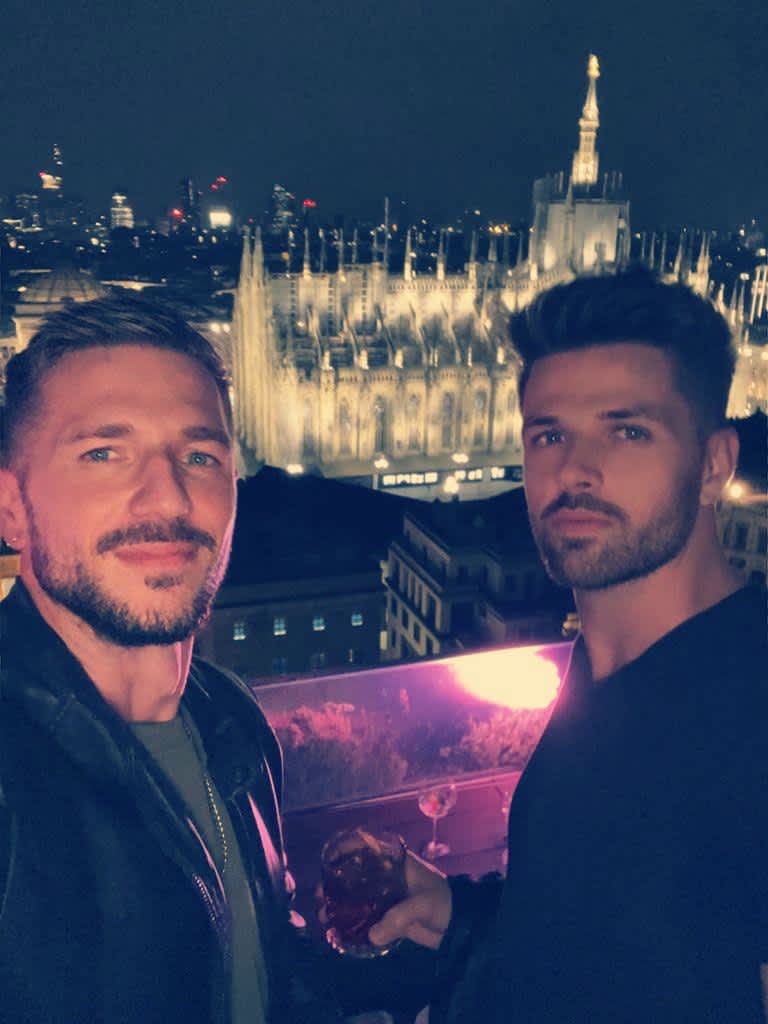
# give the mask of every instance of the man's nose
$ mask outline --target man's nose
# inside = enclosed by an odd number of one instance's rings
[[[188,514],[191,509],[191,503],[184,479],[183,470],[178,464],[175,458],[165,454],[156,454],[146,459],[139,472],[139,477],[131,503],[131,510],[137,517],[152,517],[173,518]]]
[[[603,480],[601,453],[597,444],[587,439],[572,438],[563,447],[562,459],[559,469],[560,481],[564,490],[589,490],[601,484]]]

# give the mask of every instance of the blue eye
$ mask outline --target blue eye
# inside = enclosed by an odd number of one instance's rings
[[[633,425],[624,425],[616,429],[618,429],[619,434],[626,440],[632,441],[647,440],[649,439],[651,435],[646,429]]]
[[[110,460],[110,457],[113,453],[112,449],[105,447],[93,449],[83,454],[82,458],[87,461],[92,462],[106,462]]]
[[[207,467],[216,464],[219,460],[210,454],[203,452],[196,451],[190,453],[187,460],[190,465],[198,467]]]

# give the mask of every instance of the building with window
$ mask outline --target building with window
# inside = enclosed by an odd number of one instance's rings
[[[741,444],[739,469],[718,509],[718,521],[719,533],[730,564],[749,582],[765,586],[768,579],[768,418],[760,411],[748,418],[736,421]]]
[[[544,571],[529,530],[523,496],[519,489],[482,502],[413,504],[406,508],[402,533],[390,544],[386,572],[387,602],[385,659],[427,657],[457,650],[515,643],[550,642],[562,638],[562,626],[572,605],[570,594],[553,586]]]
[[[116,192],[112,195],[110,209],[110,229],[120,228],[133,229],[134,225],[134,215],[133,210],[128,201],[126,195],[120,192]]]
[[[313,476],[292,476],[273,469],[266,469],[240,484],[239,507],[230,567],[208,623],[198,638],[198,651],[207,658],[233,670],[253,684],[272,678],[374,665],[380,661],[385,609],[385,595],[381,565],[389,540],[401,530],[403,499]]]
[[[374,561],[365,571],[357,572],[345,567],[340,571],[334,570],[329,559],[326,574],[313,577],[274,579],[241,586],[225,586],[220,593],[210,622],[199,638],[198,649],[203,656],[236,672],[251,683],[273,676],[302,675],[321,670],[373,665],[379,661],[384,602],[380,568]]]

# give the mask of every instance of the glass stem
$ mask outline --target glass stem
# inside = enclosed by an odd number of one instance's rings
[[[437,846],[437,826],[438,820],[436,816],[432,818],[433,823],[432,838],[432,849],[435,850]]]

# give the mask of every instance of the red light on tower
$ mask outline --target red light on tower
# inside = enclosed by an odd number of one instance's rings
[[[303,200],[303,205],[304,209],[312,209],[317,207],[317,202],[311,198],[307,198]]]
[[[218,176],[216,179],[216,183],[220,185],[226,184],[228,180],[225,176]]]
[[[170,212],[172,217],[177,220],[183,219],[183,211],[178,208],[173,208]]]

